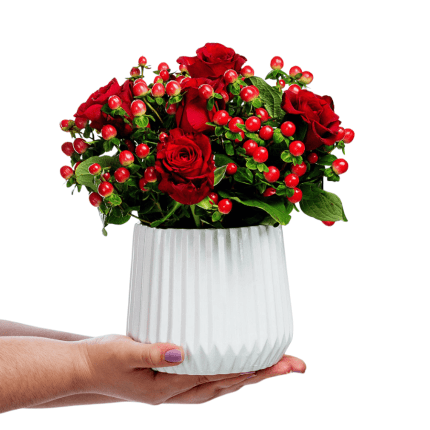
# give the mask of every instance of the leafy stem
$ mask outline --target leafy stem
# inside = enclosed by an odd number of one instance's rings
[[[196,205],[192,205],[190,206],[193,217],[197,228],[201,228],[201,223],[200,218],[197,214],[196,216],[195,209]]]

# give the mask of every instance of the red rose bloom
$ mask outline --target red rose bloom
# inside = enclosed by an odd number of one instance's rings
[[[187,57],[183,56],[178,58],[177,62],[180,64],[185,64],[191,77],[196,78],[210,78],[215,79],[223,76],[224,72],[229,69],[233,69],[239,73],[243,64],[248,60],[244,57],[236,54],[234,50],[218,43],[207,43],[204,47],[200,48],[196,51],[197,55],[196,57]]]
[[[331,145],[335,143],[340,124],[339,117],[334,111],[334,106],[332,98],[328,96],[319,96],[307,90],[302,90],[297,94],[287,90],[284,92],[283,99],[282,109],[289,114],[298,115],[307,123],[308,127],[307,133],[304,142],[307,150],[314,150],[323,144],[327,145]]]
[[[158,187],[160,191],[166,193],[173,199],[182,204],[192,205],[197,203],[207,196],[214,186],[214,171],[215,167],[210,140],[205,134],[185,134],[180,128],[171,130],[168,140],[157,153],[157,159],[155,165],[156,170],[161,179]]]
[[[128,113],[130,123],[133,117],[131,113],[130,105],[133,100],[132,87],[132,83],[128,80],[120,87],[117,81],[115,77],[109,83],[92,94],[85,103],[81,104],[78,110],[74,116],[77,118],[82,118],[91,121],[91,127],[97,130],[101,130],[104,125],[109,124],[117,128],[119,138],[132,132],[132,127],[124,123],[124,121],[119,117],[112,117],[101,111],[103,105],[107,103],[110,96],[115,95],[119,96],[122,101],[121,107]]]
[[[200,79],[193,78],[195,79],[190,79],[182,85],[182,89],[185,94],[177,109],[176,116],[176,125],[186,133],[199,133],[212,130],[214,128],[205,124],[211,122],[216,111],[215,107],[210,111],[207,110],[207,100],[200,97],[198,89],[201,84],[208,84],[212,86],[216,92],[220,92],[224,87],[222,80],[213,81],[208,79],[198,78]],[[221,105],[225,105],[224,101],[219,102],[219,100],[215,101],[222,110]]]

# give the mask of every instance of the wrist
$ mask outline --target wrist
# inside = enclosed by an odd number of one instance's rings
[[[95,384],[94,378],[94,374],[91,362],[89,358],[88,350],[88,346],[86,342],[82,341],[73,341],[68,343],[73,351],[75,367],[74,371],[75,379],[73,383],[78,393],[89,393],[94,392]]]

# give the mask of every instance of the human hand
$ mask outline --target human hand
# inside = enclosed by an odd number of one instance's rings
[[[153,371],[151,367],[168,367],[178,365],[183,361],[184,355],[183,349],[173,344],[166,343],[144,344],[134,341],[129,337],[117,335],[109,335],[85,340],[79,342],[85,365],[84,373],[85,389],[88,393],[95,393],[130,401],[142,402],[153,405],[165,403],[203,403],[218,397],[238,390],[248,384],[259,382],[267,378],[292,372],[304,373],[306,367],[303,361],[297,358],[285,355],[280,362],[269,368],[251,374],[191,375],[176,375]]]

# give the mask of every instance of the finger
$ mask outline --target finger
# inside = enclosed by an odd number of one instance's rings
[[[130,352],[128,356],[129,362],[132,367],[139,368],[170,367],[179,365],[184,359],[184,351],[182,347],[169,343],[163,343],[145,344],[133,341],[130,345]]]
[[[306,370],[306,365],[301,359],[288,355],[284,355],[280,361],[274,365],[268,368],[261,370],[257,372],[257,377],[264,378],[282,375],[287,374],[292,372],[297,373],[304,373]]]

